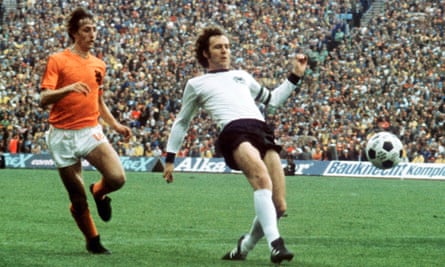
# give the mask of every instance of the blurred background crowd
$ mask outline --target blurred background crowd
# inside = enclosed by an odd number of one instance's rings
[[[105,98],[114,115],[133,129],[134,136],[127,143],[105,125],[105,132],[119,154],[125,156],[162,156],[171,125],[181,105],[181,97],[186,80],[204,71],[194,59],[193,46],[196,35],[204,25],[220,24],[232,35],[233,67],[247,70],[268,88],[274,88],[287,77],[291,55],[299,51],[309,55],[310,63],[300,93],[292,95],[284,106],[267,115],[267,121],[274,125],[277,140],[283,147],[282,158],[325,160],[366,160],[363,153],[367,138],[375,132],[384,130],[393,132],[401,139],[405,147],[404,160],[413,162],[444,162],[445,130],[445,0],[439,0],[373,0],[287,0],[248,1],[244,0],[170,0],[156,1],[101,0],[97,1],[0,0],[0,153],[48,153],[43,134],[48,128],[48,110],[39,106],[39,83],[46,64],[47,56],[68,46],[69,39],[64,28],[64,18],[75,6],[85,6],[97,16],[98,39],[94,53],[106,62],[108,67],[105,83]],[[205,112],[199,112],[192,124],[178,156],[205,157],[218,157],[214,144],[218,130],[216,126]]]

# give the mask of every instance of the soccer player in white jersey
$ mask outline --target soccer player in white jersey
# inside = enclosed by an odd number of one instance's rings
[[[264,116],[260,111],[256,102],[260,102],[274,109],[283,103],[294,90],[299,90],[299,81],[304,74],[307,64],[307,56],[298,53],[292,60],[292,69],[285,81],[272,91],[262,86],[249,74],[242,70],[230,70],[231,64],[231,54],[229,36],[218,26],[207,26],[200,34],[195,44],[195,55],[199,63],[207,69],[207,73],[201,76],[192,78],[187,82],[183,95],[181,109],[173,124],[166,148],[167,152],[166,160],[163,176],[168,183],[173,182],[173,174],[175,157],[181,146],[192,119],[200,107],[208,112],[217,123],[221,130],[218,137],[217,146],[229,167],[236,170],[241,170],[254,190],[253,196],[255,213],[255,217],[249,233],[242,236],[234,249],[223,256],[223,260],[244,260],[249,252],[264,235],[271,251],[271,262],[280,263],[284,260],[291,260],[294,254],[286,248],[283,240],[279,233],[277,219],[285,213],[287,206],[285,198],[285,178],[279,155],[281,147],[274,143],[273,130],[265,122]]]

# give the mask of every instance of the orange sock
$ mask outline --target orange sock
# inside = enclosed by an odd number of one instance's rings
[[[100,198],[107,194],[111,192],[111,191],[106,184],[103,177],[101,180],[93,185],[93,194],[95,198],[100,197]]]
[[[82,214],[78,214],[76,213],[71,204],[70,209],[71,213],[77,224],[79,228],[84,235],[87,240],[88,240],[94,237],[98,236],[98,232],[91,215],[89,210],[87,207],[85,210]]]

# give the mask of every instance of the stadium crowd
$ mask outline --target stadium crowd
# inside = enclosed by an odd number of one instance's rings
[[[251,71],[266,87],[273,88],[287,76],[289,56],[296,52],[305,52],[310,58],[310,68],[306,73],[301,94],[291,96],[285,105],[267,116],[269,122],[274,124],[278,142],[283,145],[283,158],[326,160],[365,160],[363,152],[367,138],[376,131],[387,130],[399,136],[405,147],[404,161],[429,162],[444,162],[445,154],[445,20],[445,0],[424,0],[384,1],[384,11],[371,18],[369,23],[361,25],[360,18],[373,2],[364,0],[309,0],[305,1],[263,0],[254,1],[240,0],[201,1],[195,0],[138,1],[118,0],[84,1],[65,0],[53,1],[36,0],[23,2],[17,9],[3,9],[0,34],[0,151],[6,153],[48,153],[43,134],[48,128],[48,111],[39,106],[39,85],[48,55],[67,46],[68,37],[63,34],[64,16],[76,5],[84,5],[98,16],[98,41],[94,52],[108,64],[108,75],[105,80],[105,95],[114,116],[132,128],[134,136],[126,143],[104,125],[110,141],[121,156],[162,156],[171,125],[179,108],[185,80],[203,71],[195,61],[193,53],[194,38],[201,27],[210,24],[221,24],[232,36],[233,66]],[[178,156],[209,157],[219,156],[213,143],[218,129],[202,111],[193,121],[185,142]]]

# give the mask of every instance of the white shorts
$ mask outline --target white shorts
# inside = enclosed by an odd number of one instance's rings
[[[88,155],[94,148],[103,143],[108,143],[108,140],[103,132],[101,124],[97,126],[78,130],[72,130],[60,129],[52,127],[47,131],[45,136],[49,151],[51,154],[57,168],[67,167],[76,164],[82,158]]]

